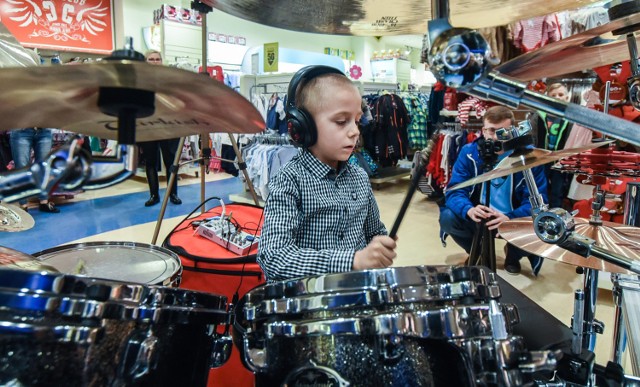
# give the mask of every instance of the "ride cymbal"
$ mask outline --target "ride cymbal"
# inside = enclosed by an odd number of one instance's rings
[[[551,151],[535,148],[526,154],[518,156],[509,156],[500,161],[494,169],[488,172],[466,181],[447,188],[447,190],[454,190],[477,184],[497,178],[506,176],[518,172],[555,161],[562,158],[576,154],[611,143],[611,141],[605,142],[593,143],[581,147],[561,150],[559,151]]]
[[[283,0],[266,2],[259,0],[205,0],[204,3],[224,12],[240,18],[261,24],[296,31],[327,34],[370,36],[413,34],[425,34],[427,30],[427,23],[432,17],[431,0],[399,0],[391,3],[387,0],[328,0],[324,1],[306,0]],[[551,2],[539,0],[523,0],[519,1],[501,0],[488,1],[480,0],[448,0],[451,25],[458,27],[478,28],[504,25],[522,19],[540,16],[558,11],[583,7],[598,0],[556,0]]]
[[[256,133],[264,130],[265,124],[259,112],[247,99],[222,83],[203,75],[175,68],[150,65],[146,63],[121,60],[69,66],[50,66],[0,69],[0,130],[30,127],[42,127],[57,128],[106,139],[117,139],[118,118],[101,112],[97,104],[100,87],[136,89],[155,92],[155,113],[149,117],[136,119],[136,141],[147,141],[182,137],[202,133],[220,132],[241,133]]]
[[[33,218],[27,211],[23,210],[17,206],[7,203],[0,203],[0,231],[13,232],[24,231],[32,228],[36,224]]]
[[[613,273],[633,274],[620,267],[597,258],[591,257],[586,258],[559,247],[558,245],[545,243],[536,235],[533,226],[533,221],[531,217],[513,219],[500,224],[498,230],[501,237],[510,243],[528,252],[545,258],[575,266]],[[591,225],[587,219],[581,218],[575,218],[575,232],[592,239],[596,241],[597,246],[635,261],[640,259],[640,228],[631,226],[621,225],[616,223],[603,221],[601,225]]]
[[[589,69],[631,59],[625,34],[614,36],[612,32],[620,29],[631,28],[640,23],[640,13],[617,19],[600,26],[549,44],[541,48],[519,56],[499,66],[494,70],[521,81],[527,81],[557,76]],[[636,35],[636,44],[639,39]]]

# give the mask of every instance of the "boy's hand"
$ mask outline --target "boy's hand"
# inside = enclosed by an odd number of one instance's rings
[[[396,246],[396,241],[389,236],[379,235],[374,237],[368,245],[363,249],[356,252],[354,257],[353,270],[362,270],[376,268],[383,268],[391,266],[396,256],[395,250]]]

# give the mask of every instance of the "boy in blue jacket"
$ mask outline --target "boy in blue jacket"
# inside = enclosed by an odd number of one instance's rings
[[[468,253],[470,252],[477,223],[488,218],[486,225],[491,230],[496,230],[505,221],[510,219],[531,216],[531,205],[529,199],[529,193],[522,171],[511,175],[491,180],[490,199],[490,206],[486,206],[482,184],[445,192],[445,205],[441,208],[439,221],[442,231],[448,234]],[[482,174],[483,169],[483,161],[478,148],[478,140],[462,147],[454,166],[448,187],[463,182]],[[483,118],[482,134],[485,139],[497,140],[496,131],[501,128],[511,128],[516,122],[511,110],[503,106],[495,106],[487,110]],[[518,274],[521,270],[520,259],[528,253],[508,243],[504,269],[511,274]],[[547,203],[547,184],[543,165],[531,169],[538,188]],[[534,255],[528,255],[533,273],[537,277],[542,264],[542,258]],[[511,152],[498,151],[498,162]]]

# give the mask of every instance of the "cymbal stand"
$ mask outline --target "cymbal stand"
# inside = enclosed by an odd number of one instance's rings
[[[590,351],[595,349],[596,338],[595,333],[601,334],[605,328],[602,322],[595,319],[596,302],[597,298],[598,270],[584,268],[583,292],[580,297],[582,305],[581,309],[584,315],[580,317],[584,322],[582,332],[582,347]],[[534,219],[534,228],[539,237],[545,242],[550,243],[545,238],[549,239],[548,235],[544,237],[540,235],[538,227],[536,223],[541,219],[541,215],[552,213],[558,213],[562,212],[571,218],[572,225],[575,226],[572,215],[563,209],[551,209],[549,210],[538,190],[532,171],[528,169],[523,171],[525,178],[525,182],[530,193],[530,200],[532,207],[532,216]],[[600,185],[598,185],[592,206],[593,212],[590,221],[602,224],[600,213],[605,197]],[[549,227],[548,234],[552,235],[560,229],[555,229],[548,224],[540,224],[541,227]]]
[[[164,196],[163,200],[154,231],[152,239],[151,244],[155,245],[157,241],[159,233],[169,199],[173,189],[174,183],[177,178],[181,155],[184,144],[186,137],[181,137],[178,144],[171,169],[171,170],[166,172],[169,173],[166,192]]]
[[[491,231],[486,224],[488,220],[482,219],[480,223],[477,223],[476,232],[473,239],[468,261],[468,265],[473,266],[480,265],[488,267],[491,271],[496,272],[495,241]],[[494,151],[492,144],[487,151],[481,150],[481,156],[483,159],[483,173],[491,171],[494,167],[497,156]],[[491,198],[490,194],[491,186],[491,181],[485,181],[483,185],[485,196],[484,204],[490,208]]]
[[[615,308],[614,321],[614,326],[612,350],[612,361],[621,365],[623,355],[627,341],[635,339],[629,336],[629,332],[626,332],[624,311],[623,306],[623,287],[619,283],[625,280],[617,274],[612,274],[611,277],[613,285],[612,291]],[[624,213],[624,218],[623,223],[632,226],[640,226],[639,208],[640,202],[640,182],[628,182],[625,194]],[[640,354],[636,353],[631,355],[640,360]],[[637,367],[638,360],[633,365]],[[634,350],[630,344],[630,349]],[[635,351],[638,352],[637,347]]]
[[[213,9],[210,5],[198,0],[191,1],[191,8],[197,10],[202,16],[202,58],[203,74],[208,75],[207,68],[208,63],[207,48],[208,41],[207,20],[207,16]],[[234,137],[232,133],[228,133],[232,145],[238,161],[239,167],[243,174],[248,185],[252,197],[256,206],[259,206],[259,200],[246,169],[246,164],[243,160]],[[202,161],[200,169],[201,179],[201,202],[205,202],[205,171],[206,167]],[[201,149],[205,149],[208,148],[208,143],[204,143],[209,140],[203,135],[201,138]],[[205,209],[203,205],[200,212],[204,215]]]

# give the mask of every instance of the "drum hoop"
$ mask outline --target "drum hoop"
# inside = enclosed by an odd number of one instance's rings
[[[372,290],[319,294],[277,299],[256,300],[245,304],[245,318],[250,319],[272,315],[309,312],[323,310],[333,310],[354,307],[377,306],[410,303],[448,301],[466,297],[480,297],[480,293],[476,283],[471,280],[452,283],[429,284],[418,286],[411,286],[393,289],[388,287]],[[500,294],[499,286],[488,286],[488,293],[499,298]]]
[[[375,290],[381,287],[397,288],[437,283],[451,283],[455,281],[444,282],[437,280],[436,275],[450,274],[458,267],[445,265],[438,265],[409,266],[325,274],[321,275],[271,283],[263,285],[247,293],[249,299],[257,294],[261,299],[263,294],[270,294],[293,297],[311,294],[338,292],[353,290]],[[485,285],[489,283],[487,273],[483,267],[468,267],[471,272],[472,278],[476,278],[475,282]]]
[[[213,311],[216,316],[218,311],[227,311],[227,297],[219,295],[184,289],[156,286],[148,286],[117,281],[104,280],[58,273],[34,272],[4,268],[0,268],[0,292],[5,295],[7,302],[12,301],[18,308],[21,300],[30,300],[22,297],[29,297],[37,302],[27,303],[20,309],[44,312],[54,310],[63,315],[86,317],[129,319],[137,319],[136,315],[142,309],[176,316],[181,315],[183,320],[198,319],[198,314],[208,315],[207,311]],[[51,300],[51,304],[38,307],[43,300]]]
[[[278,321],[264,324],[264,335],[268,340],[276,336],[293,337],[348,335],[392,335],[410,338],[435,339],[452,339],[476,336],[491,336],[491,323],[489,317],[490,305],[456,306],[449,306],[437,309],[378,314],[360,317],[343,317],[325,320],[303,320],[294,322]],[[502,307],[508,327],[520,322],[515,305],[503,303]]]

